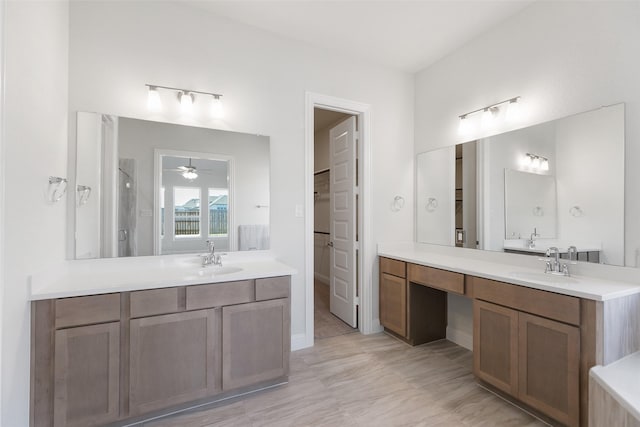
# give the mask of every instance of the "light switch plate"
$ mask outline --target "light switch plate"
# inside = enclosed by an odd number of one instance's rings
[[[304,217],[304,212],[303,205],[299,204],[296,204],[295,207],[295,217],[301,218]]]

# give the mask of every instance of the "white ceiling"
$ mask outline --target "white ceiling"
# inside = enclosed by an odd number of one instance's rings
[[[409,72],[415,72],[427,67],[475,38],[493,26],[528,6],[534,0],[415,0],[411,1],[367,0],[299,0],[277,1],[270,0],[236,1],[209,0],[189,2],[195,6],[236,21],[317,46]]]

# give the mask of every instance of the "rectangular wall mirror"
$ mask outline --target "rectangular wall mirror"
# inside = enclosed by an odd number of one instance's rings
[[[488,250],[543,255],[549,247],[556,246],[565,256],[569,246],[576,246],[579,260],[617,265],[625,265],[624,236],[624,104],[618,104],[553,121],[453,146],[418,154],[416,159],[417,225],[416,238],[418,242]]]
[[[96,113],[78,112],[77,117],[75,230],[74,251],[76,259],[138,256],[205,252],[207,240],[213,241],[217,250],[225,251],[269,249],[269,155],[269,137],[263,136],[120,117]]]

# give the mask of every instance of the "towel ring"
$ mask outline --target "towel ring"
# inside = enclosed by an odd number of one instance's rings
[[[426,210],[429,212],[434,212],[438,206],[438,202],[436,198],[431,197],[427,199]]]
[[[78,196],[78,205],[81,206],[87,203],[89,199],[92,190],[90,186],[81,185],[77,185],[77,189],[76,189]]]
[[[68,181],[66,178],[58,177],[54,176],[50,176],[48,182],[48,201],[52,203],[56,203],[63,197],[66,192]]]
[[[584,215],[584,211],[578,206],[574,206],[569,209],[569,213],[574,217],[581,217]]]
[[[404,207],[405,203],[405,199],[401,196],[395,196],[391,205],[391,209],[393,212],[397,212],[401,210]]]

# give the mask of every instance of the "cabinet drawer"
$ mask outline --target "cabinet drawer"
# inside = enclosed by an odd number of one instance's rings
[[[290,294],[290,276],[283,276],[281,277],[268,278],[260,279],[256,279],[255,286],[255,297],[256,301],[281,298],[289,298]]]
[[[130,297],[130,313],[131,317],[139,317],[156,315],[161,314],[173,313],[179,311],[179,288],[168,288],[164,289],[157,289],[131,292]]]
[[[405,278],[406,276],[406,264],[405,262],[387,258],[383,257],[380,257],[380,272],[390,274],[398,277]]]
[[[408,264],[408,271],[409,281],[418,284],[426,285],[430,287],[464,295],[465,291],[464,280],[464,275],[462,274],[419,265],[413,264]]]
[[[578,298],[501,282],[469,276],[472,284],[474,298],[513,308],[522,311],[574,325],[580,325],[580,299]]]
[[[190,310],[215,307],[237,304],[255,301],[255,287],[254,280],[249,280],[245,281],[227,282],[213,284],[190,286],[186,288],[186,309]]]
[[[120,321],[120,293],[96,295],[58,299],[55,301],[55,329],[68,327],[115,321]]]

